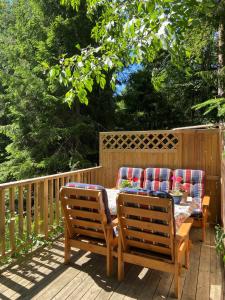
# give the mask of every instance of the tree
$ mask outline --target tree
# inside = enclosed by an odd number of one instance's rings
[[[58,2],[52,0],[46,1],[21,0],[12,2],[2,1],[4,5],[0,15],[0,38],[1,42],[0,57],[0,94],[1,104],[0,111],[1,133],[6,141],[0,154],[4,156],[0,165],[1,175],[0,180],[4,181],[29,177],[39,174],[47,174],[91,165],[97,162],[98,142],[98,132],[100,128],[107,128],[112,125],[113,113],[111,97],[112,91],[108,89],[101,91],[95,86],[89,93],[89,97],[96,99],[95,104],[98,109],[94,113],[92,107],[85,107],[76,102],[72,103],[70,107],[62,100],[66,90],[57,82],[53,84],[49,83],[47,76],[44,71],[43,64],[55,64],[61,55],[66,52],[70,55],[76,54],[79,50],[74,47],[78,42],[83,48],[91,42],[90,34],[92,27],[92,23],[86,16],[84,3],[83,10],[75,14],[73,10],[60,6]],[[98,119],[97,111],[104,109],[108,107],[109,113],[107,119]]]
[[[139,63],[145,61],[151,62],[155,59],[157,55],[162,49],[167,50],[170,54],[173,62],[177,65],[183,66],[183,61],[185,57],[190,57],[190,53],[191,49],[186,49],[186,45],[185,40],[192,29],[200,26],[202,21],[207,19],[216,30],[224,19],[224,0],[217,2],[210,0],[206,0],[200,1],[194,0],[172,1],[174,0],[140,1],[135,0],[127,1],[107,1],[89,0],[87,3],[87,11],[90,18],[96,10],[101,12],[92,31],[92,37],[96,39],[97,46],[90,45],[86,48],[82,48],[80,54],[69,57],[64,57],[60,64],[51,69],[51,79],[63,76],[63,82],[69,91],[66,93],[66,98],[69,103],[77,97],[81,102],[88,103],[87,92],[96,81],[103,88],[105,84],[105,72],[112,69],[119,70],[126,66],[135,62]],[[69,5],[78,10],[80,4],[80,0],[60,0],[65,5]],[[223,68],[223,60],[221,55],[220,63],[218,67],[218,74]],[[110,80],[113,88],[115,85],[115,72]],[[223,39],[223,26],[220,25],[220,32],[221,42]]]
[[[142,69],[137,71],[124,79],[121,84],[125,81],[125,89],[122,94],[116,97],[118,106],[116,115],[118,129],[124,130],[170,129],[171,128],[202,124],[218,120],[216,112],[212,112],[206,117],[199,112],[192,109],[193,105],[201,103],[202,99],[211,97],[215,92],[215,87],[205,82],[201,75],[196,73],[196,68],[203,70],[206,64],[205,60],[208,59],[201,56],[201,64],[193,66],[189,65],[189,72],[188,74],[171,63],[169,54],[163,51],[154,62],[142,65]],[[193,72],[191,68],[195,69]]]

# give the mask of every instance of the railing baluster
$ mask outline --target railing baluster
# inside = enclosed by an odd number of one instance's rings
[[[34,186],[34,231],[37,235],[39,232],[39,190],[41,189],[38,189],[39,185],[39,183],[35,183]]]
[[[10,237],[10,242],[11,252],[14,253],[15,251],[16,246],[15,245],[15,191],[14,187],[11,187],[10,190],[9,196],[9,200],[10,218],[10,225],[9,229]]]
[[[48,181],[49,180],[45,179],[43,185],[43,226],[44,232],[46,239],[48,236]]]
[[[27,227],[27,235],[30,235],[31,233],[31,185],[30,183],[27,187],[26,204],[26,217],[27,225],[26,223]]]
[[[57,178],[55,184],[55,195],[56,207],[55,214],[57,226],[59,223],[60,212],[59,209],[59,178]]]
[[[81,179],[81,174],[80,173],[76,174],[77,178],[76,182],[77,181],[78,182],[82,182]]]
[[[5,240],[5,191],[4,189],[0,189],[0,247],[1,255],[4,256],[5,256],[5,245],[6,247]]]
[[[53,210],[53,180],[49,180],[49,225],[52,226],[53,224],[54,211]]]
[[[19,237],[22,238],[23,234],[23,186],[19,186],[18,191],[18,209],[19,225],[18,223],[19,227]]]
[[[43,234],[44,234],[44,182],[40,182],[39,189],[39,198],[40,214],[40,233]]]

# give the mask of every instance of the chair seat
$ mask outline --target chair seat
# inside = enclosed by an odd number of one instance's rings
[[[142,256],[146,256],[147,257],[156,259],[162,261],[168,261],[172,262],[172,258],[171,255],[164,254],[148,250],[135,247],[130,247],[129,250],[131,253]]]
[[[83,235],[78,235],[80,236],[75,236],[74,239],[85,243],[98,245],[101,246],[106,247],[106,241],[100,238],[96,238]]]

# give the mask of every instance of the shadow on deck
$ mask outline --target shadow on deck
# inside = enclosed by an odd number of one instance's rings
[[[36,254],[30,259],[19,265],[16,265],[4,271],[0,277],[0,299],[6,300],[17,299],[41,299],[45,300],[52,299],[85,299],[89,300],[96,299],[108,299],[112,300],[125,299],[173,299],[173,275],[132,265],[128,265],[126,269],[126,276],[123,282],[119,283],[116,278],[116,262],[115,265],[115,275],[111,278],[107,278],[105,274],[105,258],[99,255],[88,253],[81,251],[73,251],[73,255],[70,265],[63,265],[63,245],[62,241],[57,241],[51,249],[46,248],[41,252]],[[198,299],[205,300],[223,300],[223,295],[224,275],[220,260],[216,255],[214,243],[214,232],[212,228],[207,229],[207,239],[204,245],[199,241],[200,235],[200,230],[192,228],[191,237],[193,243],[191,251],[191,262],[190,271],[182,271],[182,292],[181,299],[186,300]]]

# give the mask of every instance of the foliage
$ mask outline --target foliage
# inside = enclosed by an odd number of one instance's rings
[[[215,228],[216,232],[215,237],[216,246],[216,250],[218,254],[222,255],[224,263],[225,261],[225,234],[224,230],[220,225],[216,225]]]
[[[173,65],[170,60],[167,53],[162,53],[154,62],[142,66],[142,69],[130,75],[129,80],[120,81],[120,85],[126,84],[126,87],[122,94],[116,97],[117,104],[116,117],[118,129],[124,130],[168,129],[176,127],[190,126],[196,124],[206,123],[211,120],[218,121],[217,113],[213,111],[208,114],[207,117],[202,114],[193,110],[192,106],[201,102],[203,98],[212,97],[215,90],[213,86],[206,84],[204,80],[193,72],[188,75],[183,71]]]
[[[92,86],[95,81],[103,88],[105,84],[105,72],[115,69],[120,70],[125,66],[134,63],[138,63],[146,61],[150,62],[154,60],[159,52],[163,49],[169,52],[173,61],[182,66],[184,57],[190,57],[191,53],[191,47],[186,47],[185,40],[185,34],[190,32],[192,28],[198,27],[203,19],[207,18],[212,25],[215,18],[215,11],[220,5],[211,0],[198,1],[194,0],[172,1],[174,0],[154,1],[136,1],[138,0],[125,1],[87,0],[87,13],[90,18],[95,17],[95,25],[92,30],[92,37],[96,40],[97,46],[90,45],[80,49],[80,53],[70,57],[64,56],[58,65],[51,69],[50,76],[53,80],[62,76],[64,85],[69,90],[66,95],[66,101],[70,103],[77,97],[83,103],[88,103],[87,91],[91,90]],[[62,5],[70,5],[78,11],[80,4],[80,0],[61,0]],[[112,88],[115,86],[115,73],[113,73],[111,81]],[[95,12],[100,10],[99,18],[96,18]]]
[[[36,234],[33,232],[32,234],[28,235],[25,234],[21,237],[16,236],[16,249],[12,256],[7,255],[3,257],[0,261],[0,266],[5,266],[3,265],[9,264],[16,260],[25,258],[25,257],[33,252],[33,251],[38,249],[38,248],[46,246],[51,247],[53,243],[63,232],[63,228],[64,228],[62,223],[61,223],[57,226],[53,226],[50,232],[49,233],[48,239],[46,239],[44,235],[40,234]],[[7,230],[6,233],[6,240],[10,240],[9,232]],[[18,221],[18,217],[15,218],[16,224]],[[10,222],[10,219],[7,219],[6,222]]]
[[[93,23],[86,17],[85,8],[75,15],[73,10],[61,6],[55,1],[45,1],[21,0],[10,3],[3,1],[5,8],[1,11],[0,20],[0,37],[1,43],[0,58],[0,133],[3,138],[1,142],[2,148],[0,155],[0,168],[1,172],[0,181],[31,177],[35,175],[54,173],[76,168],[89,166],[97,162],[98,144],[97,146],[98,131],[111,126],[113,117],[112,91],[107,87],[103,92],[93,85],[93,92],[88,94],[95,102],[95,110],[92,105],[87,108],[82,106],[78,103],[71,103],[70,108],[63,100],[65,89],[57,82],[53,84],[49,83],[43,65],[57,63],[59,57],[66,51],[70,56],[78,51],[74,46],[77,42],[84,48],[91,40],[90,34]],[[108,109],[109,113],[102,117],[101,110]]]
[[[0,11],[0,135],[0,182],[65,171],[98,163],[98,131],[119,130],[161,129],[216,121],[220,119],[213,110],[206,116],[202,115],[204,104],[198,112],[194,112],[191,107],[199,104],[204,99],[215,99],[217,80],[214,75],[216,60],[215,21],[212,15],[212,5],[210,1],[185,0],[180,3],[173,1],[75,1],[61,1],[47,0],[24,0],[14,1],[0,0],[2,7]],[[136,61],[139,71],[125,79],[126,88],[120,96],[112,91],[118,83],[117,75]],[[212,108],[223,107],[214,102]],[[50,70],[50,81],[46,70]],[[64,97],[67,92],[66,102]]]
[[[122,180],[121,185],[120,183],[120,188],[125,188],[130,187],[131,189],[132,185],[132,182],[129,180],[124,180],[126,179]]]

